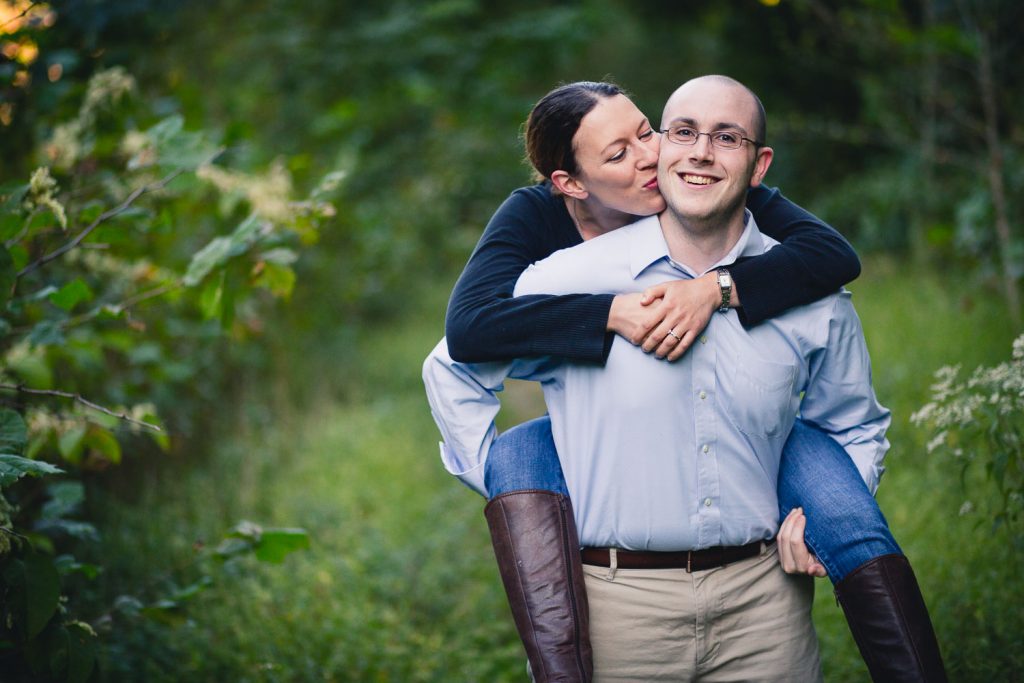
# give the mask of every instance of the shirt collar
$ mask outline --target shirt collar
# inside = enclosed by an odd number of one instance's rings
[[[630,245],[630,266],[631,276],[635,279],[650,266],[662,259],[672,261],[657,215],[639,220],[630,227],[631,232]],[[705,272],[733,263],[738,259],[762,254],[767,250],[768,246],[750,211],[745,209],[744,214],[745,227],[738,240],[726,255]],[[676,263],[692,275],[697,276],[692,270],[683,264]]]

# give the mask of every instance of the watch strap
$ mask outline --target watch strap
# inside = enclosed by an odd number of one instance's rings
[[[733,285],[731,275],[727,269],[723,268],[719,268],[716,272],[717,281],[720,289],[721,297],[721,301],[717,311],[723,313],[728,311],[730,307],[732,289]]]

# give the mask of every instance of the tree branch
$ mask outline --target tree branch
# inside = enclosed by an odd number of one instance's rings
[[[0,390],[4,390],[33,395],[43,395],[71,399],[88,407],[89,408],[116,418],[159,432],[163,431],[160,426],[133,418],[124,413],[117,413],[105,407],[91,401],[78,394],[56,390],[44,390],[27,388],[22,385],[0,384]]]
[[[180,280],[176,280],[136,294],[118,303],[100,307],[72,318],[61,321],[58,327],[65,329],[85,323],[97,317],[104,308],[114,309],[118,314],[140,303],[178,289],[183,286]],[[19,332],[23,332],[30,328],[15,330]]]
[[[130,193],[120,205],[106,211],[99,216],[70,241],[23,268],[15,277],[20,278],[68,252],[76,247],[101,224],[126,211],[137,199],[145,194],[164,188],[186,169],[178,169],[157,182],[142,186]]]

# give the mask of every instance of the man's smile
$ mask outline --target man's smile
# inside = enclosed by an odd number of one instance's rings
[[[708,176],[685,173],[680,173],[679,175],[685,183],[693,185],[710,185],[719,181],[720,179]]]

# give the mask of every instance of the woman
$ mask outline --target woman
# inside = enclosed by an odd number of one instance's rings
[[[492,219],[452,293],[446,322],[449,353],[456,361],[475,362],[539,355],[602,363],[616,334],[671,361],[681,356],[723,301],[737,307],[744,323],[754,325],[789,308],[821,298],[857,276],[860,265],[845,239],[772,189],[751,189],[747,203],[762,231],[783,243],[764,255],[729,267],[734,286],[728,289],[711,274],[691,281],[666,283],[639,295],[511,296],[517,278],[531,262],[665,208],[657,189],[656,168],[660,136],[616,85],[584,82],[559,87],[538,101],[526,124],[526,145],[529,158],[543,183],[514,192]],[[855,466],[836,442],[816,428],[798,421],[784,449],[779,482],[780,513],[786,518],[779,532],[780,556],[785,571],[829,575],[874,680],[945,680],[929,617],[912,572]],[[484,510],[511,607],[536,680],[589,680],[591,673],[585,594],[572,513],[546,417],[507,431],[494,441],[484,465],[483,482],[490,500]],[[591,113],[613,106],[625,112],[609,130],[595,124],[608,118]],[[807,553],[804,537],[817,559]]]

